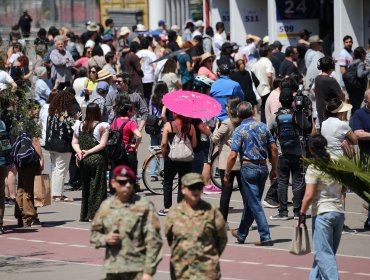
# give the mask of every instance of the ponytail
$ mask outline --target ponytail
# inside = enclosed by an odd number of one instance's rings
[[[327,151],[326,149],[327,145],[327,140],[321,135],[316,135],[311,137],[310,138],[308,144],[310,151],[311,151],[314,158],[319,160],[328,161],[330,160],[330,155]]]

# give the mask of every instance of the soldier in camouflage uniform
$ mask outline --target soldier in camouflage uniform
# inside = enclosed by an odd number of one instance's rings
[[[171,247],[171,256],[170,265],[171,279],[181,279],[212,280],[221,278],[219,259],[227,243],[227,236],[225,226],[225,222],[220,211],[201,199],[201,195],[204,184],[203,178],[200,174],[194,173],[189,173],[182,177],[182,185],[181,189],[184,195],[184,201],[172,207],[169,211],[165,225],[165,232],[168,242]]]
[[[107,280],[151,280],[162,257],[162,241],[160,233],[160,223],[153,204],[145,198],[133,193],[133,186],[136,181],[136,177],[134,173],[129,167],[121,165],[116,167],[113,171],[113,177],[111,181],[112,187],[116,189],[116,194],[103,202],[93,220],[91,230],[91,243],[97,248],[106,247],[106,255],[104,265],[104,270],[107,274]]]

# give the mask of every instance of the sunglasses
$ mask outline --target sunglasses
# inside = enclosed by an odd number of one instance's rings
[[[127,84],[127,81],[124,81],[116,80],[115,83],[118,84],[124,83]]]
[[[130,185],[133,185],[133,180],[131,179],[121,180],[117,180],[116,178],[116,182],[120,184],[118,185],[125,186],[127,185],[128,182]]]
[[[196,191],[194,190],[201,191],[203,190],[203,184],[194,184],[196,185],[187,186],[187,188],[191,191]]]

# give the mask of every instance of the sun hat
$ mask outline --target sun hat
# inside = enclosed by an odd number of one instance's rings
[[[202,175],[201,174],[192,172],[185,175],[181,178],[181,183],[185,186],[190,186],[195,184],[200,183],[204,184],[204,179]]]
[[[310,36],[308,40],[310,44],[311,43],[319,43],[323,42],[318,35],[314,35]]]
[[[98,74],[98,81],[104,80],[110,77],[112,77],[112,73],[105,69],[103,69],[99,71]]]
[[[202,20],[199,20],[197,21],[193,24],[197,27],[204,27],[204,24]]]
[[[269,42],[269,35],[268,37],[267,35],[263,37],[262,42],[264,44],[268,44]]]
[[[334,110],[330,111],[330,112],[334,114],[335,113],[339,113],[346,112],[352,109],[353,106],[351,104],[345,103],[342,101],[339,107]],[[328,110],[327,107],[326,109]]]
[[[96,24],[98,23],[92,22],[87,26],[87,30],[90,31],[97,31],[99,30],[99,26]]]
[[[129,28],[125,26],[123,26],[122,28],[121,26],[120,32],[120,36],[124,36],[130,33],[131,32]]]
[[[213,60],[215,59],[215,55],[213,55],[208,52],[205,53],[201,55],[201,59],[199,63],[200,66],[202,66],[205,61],[209,58],[212,58]]]

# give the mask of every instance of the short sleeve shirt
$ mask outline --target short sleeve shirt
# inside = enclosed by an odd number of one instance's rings
[[[366,132],[370,132],[370,110],[369,110],[364,107],[359,109],[357,109],[352,118],[352,130],[354,131],[359,130],[363,130]],[[367,154],[370,155],[370,140],[360,140],[359,138],[358,142],[361,153]]]
[[[341,148],[341,144],[345,139],[346,134],[350,131],[351,131],[351,129],[348,123],[339,119],[334,117],[330,117],[322,123],[321,132],[322,136],[323,136],[327,139],[328,145],[328,151],[331,155],[332,156],[339,156],[343,155],[342,149]]]
[[[138,127],[137,124],[132,120],[128,120],[123,129],[123,138],[122,138],[124,143],[127,148],[127,151],[132,151],[135,149],[129,145],[133,144],[134,135],[134,131],[139,128]],[[118,118],[117,119],[117,127],[120,128],[122,124],[126,122],[127,120],[128,119]],[[111,128],[113,128],[115,120],[114,119],[111,125]]]
[[[178,76],[174,73],[170,72],[172,73],[167,73],[162,76],[162,81],[165,82],[168,88],[169,92],[177,90],[176,83],[176,82],[180,80]]]
[[[312,216],[315,216],[325,212],[339,212],[343,213],[343,208],[341,196],[341,191],[342,187],[340,184],[329,178],[323,173],[315,169],[313,165],[309,165],[306,172],[305,178],[306,184],[312,184],[316,185],[317,189],[315,196],[312,202]]]
[[[271,61],[267,58],[265,57],[261,57],[259,61],[258,61],[253,65],[252,70],[260,82],[259,87],[258,85],[257,90],[260,96],[264,96],[270,93],[270,87],[267,75],[268,73],[272,73],[273,79],[275,78],[275,71]]]
[[[100,122],[102,123],[97,124],[93,132],[93,135],[96,141],[100,142],[101,138],[100,130],[103,129],[109,129],[109,124],[105,122]],[[74,125],[73,128],[75,137],[79,138],[79,134],[81,127],[81,121],[79,121],[77,120]]]
[[[267,150],[269,145],[275,143],[273,137],[268,128],[266,124],[259,122],[252,118],[248,118],[250,119],[243,120],[240,126],[236,128],[233,134],[232,139],[231,150],[240,153],[240,158],[244,160],[266,160],[268,156]]]

